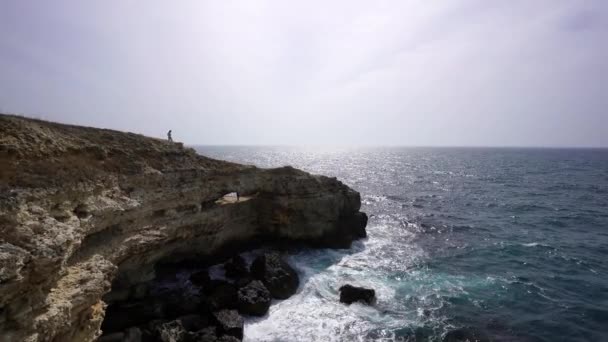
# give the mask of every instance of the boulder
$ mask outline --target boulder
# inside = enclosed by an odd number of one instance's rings
[[[369,289],[361,287],[356,287],[348,284],[343,286],[339,288],[340,296],[340,302],[348,304],[359,301],[369,305],[373,304],[375,300],[375,292],[373,289]]]
[[[273,298],[280,299],[284,299],[288,298],[295,293],[299,285],[299,279],[295,270],[285,261],[281,257],[277,252],[270,252],[257,257],[252,264],[251,269],[252,276],[256,279],[261,280],[270,292]]]
[[[492,341],[486,334],[479,330],[475,328],[471,327],[464,327],[449,331],[444,337],[442,341],[445,342],[487,342]]]
[[[224,264],[225,274],[227,278],[236,279],[241,278],[247,276],[249,272],[246,261],[239,255],[236,255]]]
[[[237,291],[236,287],[232,284],[225,281],[221,281],[209,295],[208,300],[209,306],[211,310],[232,309],[237,308]]]
[[[227,335],[233,336],[239,339],[243,339],[243,329],[244,323],[243,319],[236,310],[223,310],[212,313],[217,323],[217,327],[220,333]]]
[[[255,280],[238,290],[238,309],[240,313],[248,315],[259,316],[264,316],[270,307],[271,299],[271,295],[262,282]]]

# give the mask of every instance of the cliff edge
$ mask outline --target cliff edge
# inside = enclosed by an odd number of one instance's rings
[[[352,240],[365,236],[366,215],[360,212],[360,195],[336,179],[313,175],[290,167],[264,169],[206,158],[181,144],[118,131],[66,125],[7,115],[0,115],[0,341],[93,341],[99,336],[107,305],[103,298],[118,288],[130,288],[154,278],[156,265],[191,259],[205,260],[230,255],[236,251],[263,243],[300,244],[322,247],[349,247]],[[237,190],[242,198],[238,202],[224,196]]]

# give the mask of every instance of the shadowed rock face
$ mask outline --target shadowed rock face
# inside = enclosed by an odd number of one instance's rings
[[[266,242],[331,247],[349,247],[352,240],[365,236],[366,215],[360,212],[360,195],[334,178],[311,175],[293,168],[261,169],[206,158],[181,145],[130,133],[56,124],[0,114],[0,341],[90,341],[99,336],[106,306],[103,297],[112,289],[112,296],[121,296],[121,289],[134,289],[136,284],[155,278],[155,265],[161,262],[178,262],[185,259],[208,259],[232,255],[240,249]],[[223,195],[237,190],[241,196],[240,201],[222,200]]]
[[[296,272],[288,263],[284,261],[278,253],[267,253],[253,260],[251,268],[251,272],[254,278],[261,280],[268,289],[273,297],[279,299],[286,299],[295,293],[299,285],[299,279]]]

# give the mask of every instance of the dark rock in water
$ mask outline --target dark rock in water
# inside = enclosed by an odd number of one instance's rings
[[[442,341],[445,342],[490,342],[491,340],[486,334],[473,327],[466,327],[464,328],[460,328],[453,330],[449,331],[444,337]]]
[[[211,279],[207,270],[203,270],[192,274],[190,277],[190,281],[195,285],[201,287],[203,287],[209,283]]]
[[[212,310],[233,309],[237,307],[237,291],[236,287],[232,284],[222,280],[222,283],[219,283],[211,293],[208,298],[209,305]]]
[[[340,302],[348,304],[359,301],[370,305],[374,303],[375,299],[375,292],[373,289],[369,289],[365,288],[352,286],[347,284],[339,288],[340,294]]]
[[[248,315],[261,316],[265,315],[270,306],[271,300],[271,295],[262,282],[255,280],[238,290],[238,309],[240,313]]]
[[[148,298],[148,300],[143,300],[132,302],[127,302],[110,305],[106,311],[106,315],[101,328],[106,333],[121,331],[129,327],[140,325],[155,319],[164,318],[166,310],[164,304],[160,301]]]
[[[212,313],[217,323],[218,330],[222,333],[228,335],[233,336],[239,339],[243,339],[243,327],[244,323],[243,319],[236,310],[223,310]]]
[[[252,276],[257,279],[262,281],[273,297],[279,299],[284,299],[288,298],[295,293],[299,285],[299,279],[296,272],[287,262],[283,260],[279,254],[275,252],[271,252],[257,257],[252,264],[251,269]]]
[[[244,259],[239,255],[234,256],[234,257],[224,264],[225,274],[227,278],[235,279],[243,277],[248,275],[249,271],[246,263]]]
[[[217,339],[217,342],[239,342],[242,340],[233,336],[227,335],[225,335]]]

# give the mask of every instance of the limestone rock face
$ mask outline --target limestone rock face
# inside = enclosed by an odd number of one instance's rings
[[[352,240],[365,236],[366,216],[360,212],[360,195],[336,179],[313,175],[290,167],[264,169],[215,160],[201,156],[180,144],[129,133],[52,123],[0,114],[0,341],[92,341],[98,337],[107,305],[103,298],[137,296],[127,290],[154,277],[157,263],[210,258],[234,255],[237,250],[263,243],[302,243],[314,246],[348,247]],[[224,196],[237,190],[241,199]]]

